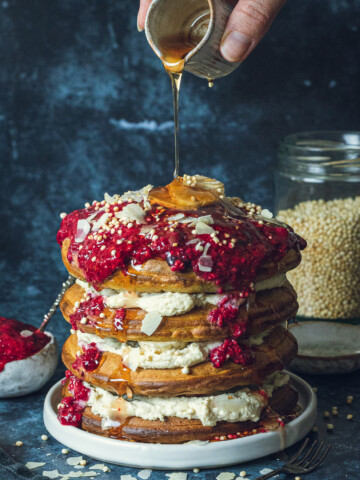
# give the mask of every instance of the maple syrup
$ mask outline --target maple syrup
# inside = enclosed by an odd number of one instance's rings
[[[174,178],[179,177],[179,95],[182,76],[185,65],[185,56],[199,44],[207,32],[210,20],[210,15],[209,8],[204,6],[193,12],[179,25],[179,29],[170,35],[165,36],[160,39],[158,46],[160,52],[163,65],[171,80],[173,96],[174,120],[175,156],[175,163]],[[209,86],[212,81],[209,78]]]

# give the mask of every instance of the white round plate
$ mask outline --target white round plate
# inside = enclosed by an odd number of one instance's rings
[[[312,374],[328,374],[347,373],[360,369],[360,325],[355,325],[337,322],[319,321],[304,321],[289,325],[289,331],[296,337],[298,344],[298,355],[289,365],[291,368],[300,372]]]
[[[310,431],[316,418],[316,397],[311,387],[303,380],[292,373],[288,372],[290,376],[290,383],[299,392],[299,403],[303,411],[297,418],[290,422],[281,431],[272,431],[232,440],[206,443],[201,445],[193,444],[179,444],[173,445],[140,443],[124,441],[99,436],[74,427],[61,425],[57,419],[57,406],[61,399],[61,382],[56,383],[47,394],[44,406],[44,423],[49,433],[58,441],[70,448],[100,461],[139,468],[170,469],[212,468],[240,463],[256,459],[279,451],[294,444]]]

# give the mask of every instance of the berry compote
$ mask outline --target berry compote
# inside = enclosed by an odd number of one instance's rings
[[[18,360],[23,360],[37,353],[45,347],[50,341],[50,337],[32,325],[23,323],[17,320],[0,317],[0,372],[4,369],[6,364]]]

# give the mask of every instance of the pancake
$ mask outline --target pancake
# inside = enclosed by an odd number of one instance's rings
[[[76,377],[89,383],[122,396],[128,388],[136,395],[151,396],[188,396],[212,394],[216,392],[224,392],[240,386],[255,384],[260,385],[266,376],[281,369],[297,355],[297,344],[293,335],[281,326],[276,326],[269,334],[261,345],[252,347],[253,363],[245,366],[228,361],[221,368],[215,368],[209,360],[189,368],[189,374],[183,374],[181,368],[165,369],[146,369],[138,368],[135,372],[123,366],[122,359],[119,355],[109,352],[103,352],[99,365],[94,371],[87,371],[81,367],[78,371],[73,368],[77,352],[82,351],[78,345],[76,334],[71,335],[64,344],[62,355],[63,363]]]
[[[240,308],[237,322],[241,323],[246,321],[247,325],[246,336],[255,335],[267,329],[294,318],[298,308],[295,291],[287,281],[282,287],[257,292],[254,300],[249,303],[248,309],[244,306]],[[225,325],[220,327],[210,322],[207,318],[210,311],[215,308],[212,304],[201,308],[197,308],[181,315],[163,317],[160,325],[151,336],[151,341],[192,341],[217,340],[227,338],[230,334],[229,327]],[[150,340],[148,336],[140,330],[146,311],[134,308],[126,310],[125,321],[123,330],[114,328],[115,309],[106,308],[102,311],[104,318],[94,315],[87,317],[90,321],[86,324],[76,323],[76,328],[86,333],[93,333],[103,338],[108,337],[117,338],[120,342],[131,341],[143,341]],[[80,302],[84,296],[84,289],[77,284],[73,284],[66,292],[60,303],[60,307],[65,319],[69,322],[70,316],[74,311],[76,302]]]
[[[281,415],[290,415],[295,409],[299,394],[289,385],[287,384],[273,391],[273,395],[269,400],[270,409],[265,409],[258,422],[220,422],[213,426],[204,426],[200,420],[174,417],[166,417],[164,421],[156,420],[146,420],[139,417],[128,417],[122,425],[106,429],[102,428],[102,417],[93,413],[92,407],[86,407],[82,415],[81,428],[88,432],[107,437],[123,440],[128,440],[137,442],[152,443],[174,444],[187,442],[195,440],[207,441],[224,436],[232,435],[240,437],[255,433],[264,429],[274,429],[280,427],[276,419]],[[66,384],[63,389],[63,396],[71,396]]]
[[[171,292],[188,293],[216,293],[219,289],[218,285],[203,280],[192,271],[186,272],[172,271],[168,264],[164,260],[158,259],[152,259],[145,262],[140,266],[128,266],[126,272],[119,270],[116,271],[102,282],[96,284],[99,290],[106,288],[118,290],[123,289],[136,292],[144,292],[151,293],[167,291]],[[263,265],[260,272],[253,281],[256,282],[262,281],[280,273],[284,273],[297,267],[301,260],[301,255],[298,250],[292,249],[282,258],[276,262],[268,262]],[[63,242],[61,250],[62,258],[65,266],[70,274],[81,280],[85,280],[85,276],[82,270],[78,267],[75,254],[71,264],[68,259],[68,251],[71,239],[67,238]],[[231,285],[222,285],[223,290],[231,290]]]

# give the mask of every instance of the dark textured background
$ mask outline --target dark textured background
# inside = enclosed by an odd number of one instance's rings
[[[169,80],[145,39],[136,29],[137,0],[0,0],[0,233],[0,314],[39,324],[66,275],[55,239],[60,212],[79,208],[88,200],[101,199],[104,191],[113,193],[140,187],[147,183],[159,184],[169,182],[173,171],[172,106]],[[188,74],[184,76],[181,98],[181,173],[200,173],[218,178],[226,183],[229,192],[272,208],[272,183],[278,142],[285,134],[297,131],[321,129],[360,129],[359,54],[360,0],[290,0],[261,44],[251,56],[235,73],[219,81],[210,90],[204,81]],[[69,329],[58,313],[50,326],[61,344]],[[351,448],[344,445],[347,461],[351,463]],[[41,410],[40,397],[37,401],[37,416]]]

